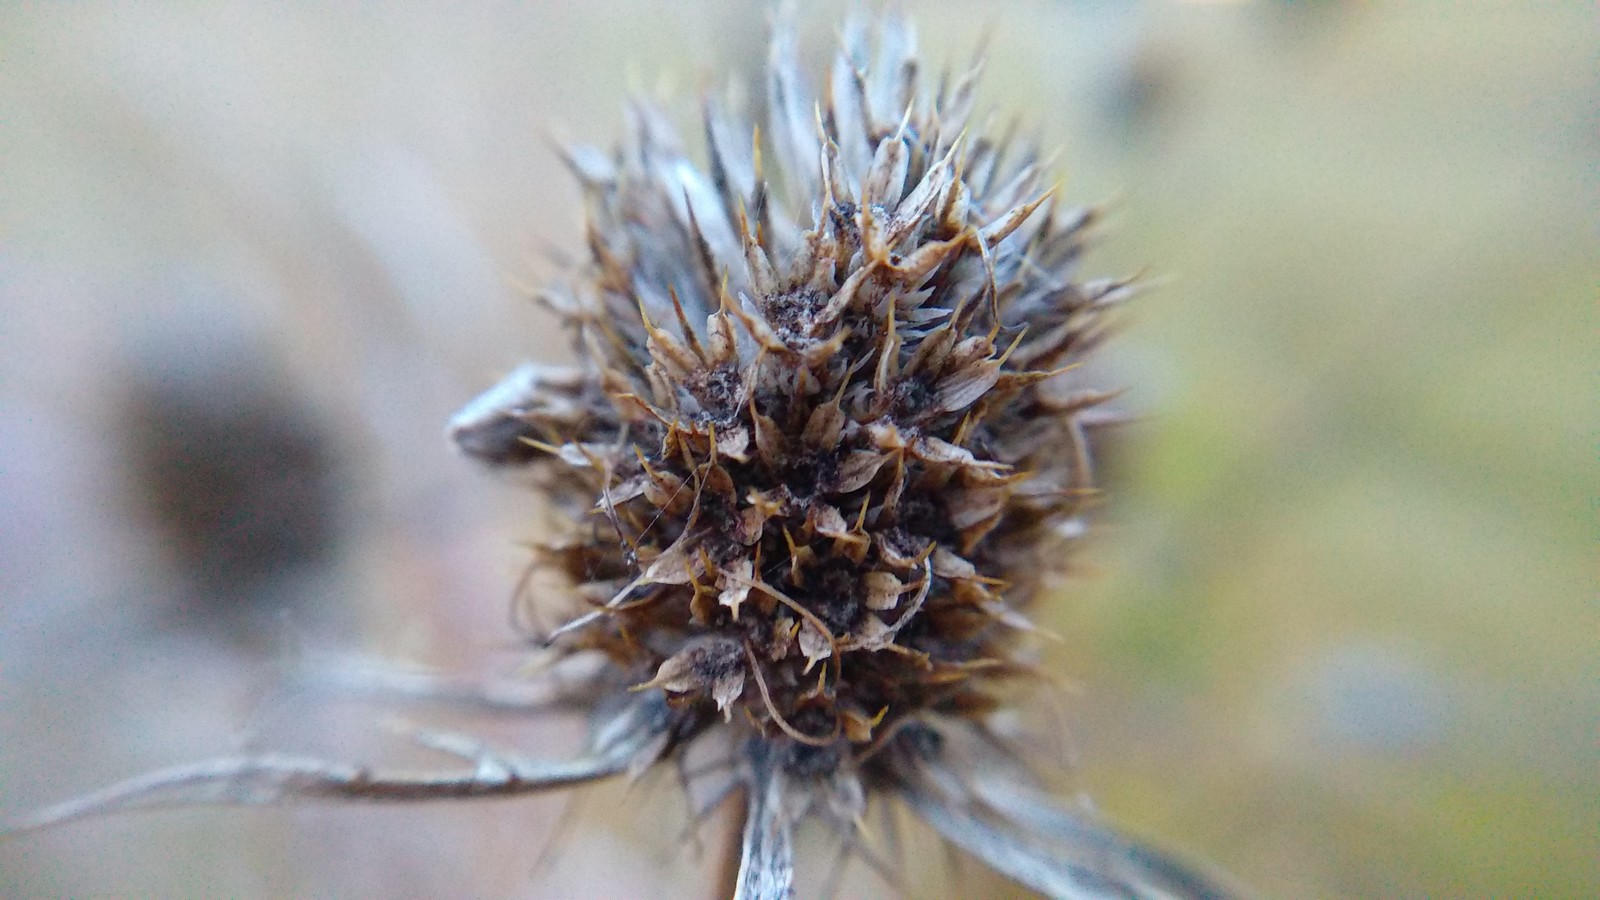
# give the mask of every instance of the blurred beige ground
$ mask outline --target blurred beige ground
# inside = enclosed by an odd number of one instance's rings
[[[1092,274],[1147,270],[1170,281],[1132,310],[1118,369],[1147,416],[1104,472],[1112,492],[1100,540],[1047,623],[1067,636],[1053,664],[1082,688],[1065,712],[1077,768],[1069,784],[1118,822],[1217,861],[1268,896],[1591,896],[1600,891],[1595,475],[1594,330],[1600,149],[1595,16],[1589,4],[1073,4],[993,3],[986,102],[1036,125],[1061,154],[1067,196],[1117,202]],[[363,751],[383,745],[386,710],[325,704],[281,690],[282,672],[317,654],[351,650],[472,670],[510,669],[519,658],[505,610],[537,517],[526,497],[456,460],[439,436],[448,413],[522,357],[560,358],[566,347],[517,292],[552,271],[541,250],[580,251],[577,202],[548,137],[611,140],[628,87],[682,97],[760,57],[764,8],[753,3],[635,3],[409,8],[98,4],[5,6],[0,28],[0,812],[28,808],[148,768],[251,745]],[[666,782],[651,790],[602,789],[561,820],[562,799],[382,810],[194,811],[106,820],[0,845],[0,895],[699,897],[714,859],[678,839],[683,803]],[[965,3],[911,3],[932,60],[965,60],[979,37]],[[916,894],[995,895],[1008,889],[921,841]],[[192,446],[218,446],[211,505],[161,493],[194,473],[169,461]],[[532,750],[564,747],[571,737],[501,720],[481,726]],[[232,480],[262,446],[291,463],[268,485]],[[813,48],[828,40],[838,7],[810,5]]]

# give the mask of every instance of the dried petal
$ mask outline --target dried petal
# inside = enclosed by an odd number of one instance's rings
[[[890,457],[885,454],[873,451],[852,451],[844,459],[840,466],[839,473],[831,488],[835,492],[842,494],[852,492],[863,487],[871,481]]]
[[[865,577],[866,596],[865,603],[869,609],[879,611],[893,609],[905,587],[896,576],[888,572],[870,572]]]
[[[728,567],[719,578],[719,585],[721,589],[718,600],[719,604],[729,608],[733,618],[738,619],[741,605],[749,598],[753,576],[753,562],[748,558],[741,558]]]
[[[831,641],[812,622],[808,621],[802,625],[798,635],[798,642],[801,653],[807,661],[805,671],[809,672],[817,662],[830,658],[833,654]]]

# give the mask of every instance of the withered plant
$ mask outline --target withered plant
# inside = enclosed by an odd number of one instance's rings
[[[429,744],[469,760],[466,771],[406,775],[310,759],[258,755],[158,772],[33,816],[23,828],[134,807],[199,803],[261,803],[322,798],[385,801],[502,796],[560,788],[661,765],[711,741],[729,749],[723,792],[744,798],[737,897],[778,898],[793,893],[792,831],[807,817],[854,835],[871,797],[900,800],[947,840],[1030,888],[1058,897],[1220,896],[1214,881],[1048,800],[1018,761],[1026,755],[992,719],[1031,682],[1029,609],[1074,550],[1094,488],[1092,461],[1113,391],[1092,384],[1078,368],[1107,334],[1107,311],[1133,290],[1126,280],[1079,281],[1075,271],[1094,212],[1056,199],[1032,146],[972,124],[974,72],[926,84],[907,24],[888,16],[874,28],[849,24],[818,100],[799,65],[792,28],[776,27],[760,129],[714,98],[703,105],[705,164],[691,160],[661,112],[642,102],[630,107],[628,139],[613,153],[575,147],[567,155],[587,201],[587,259],[541,297],[575,339],[576,367],[523,366],[456,416],[449,433],[464,453],[493,467],[527,469],[570,526],[539,549],[538,564],[566,579],[569,595],[536,599],[544,612],[568,604],[573,616],[544,636],[540,652],[556,662],[589,660],[586,677],[555,692],[592,710],[588,753],[567,761],[533,761],[462,737],[430,735]]]

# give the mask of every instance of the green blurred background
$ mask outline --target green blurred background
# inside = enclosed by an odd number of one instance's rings
[[[962,62],[989,31],[985,104],[1024,117],[1060,155],[1066,197],[1109,202],[1112,220],[1088,273],[1148,272],[1165,285],[1132,306],[1114,367],[1144,419],[1116,447],[1100,534],[1048,619],[1067,638],[1050,659],[1081,688],[1066,706],[1076,770],[1064,784],[1128,827],[1215,860],[1267,896],[1585,897],[1600,894],[1600,621],[1595,564],[1595,326],[1600,92],[1593,4],[1039,3],[910,3],[931,64]],[[368,747],[345,711],[310,713],[275,689],[287,659],[347,648],[466,669],[516,662],[503,611],[535,521],[524,495],[471,471],[438,437],[450,411],[521,358],[561,359],[566,350],[516,290],[554,272],[540,248],[580,251],[577,197],[549,146],[550,135],[605,144],[618,134],[626,89],[677,97],[683,122],[700,87],[759,65],[766,7],[755,3],[285,7],[225,3],[10,5],[0,10],[0,697],[0,810],[26,807],[151,767],[249,744]],[[668,789],[640,817],[632,794],[608,787],[565,820],[559,798],[467,809],[177,813],[101,822],[0,846],[0,895],[702,896],[707,863],[671,840],[684,815]],[[1001,896],[1011,889],[966,865],[949,881],[940,855],[912,883],[917,895]],[[820,54],[844,6],[806,4],[808,39]]]

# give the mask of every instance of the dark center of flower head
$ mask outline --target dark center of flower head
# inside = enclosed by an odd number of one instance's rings
[[[1106,396],[1052,379],[1093,347],[1109,288],[1076,285],[1071,277],[1090,215],[1055,208],[1030,148],[963,133],[972,84],[914,97],[914,68],[845,73],[815,112],[791,67],[776,66],[760,154],[748,126],[711,101],[705,107],[709,155],[703,168],[685,157],[667,125],[648,109],[637,110],[631,138],[619,152],[573,151],[590,209],[590,263],[549,299],[576,336],[581,368],[524,370],[456,422],[461,446],[491,462],[520,457],[499,444],[540,448],[549,494],[577,520],[573,532],[548,549],[590,608],[555,637],[562,651],[602,651],[635,689],[662,690],[692,732],[724,727],[781,749],[773,763],[808,778],[840,769],[868,774],[883,749],[914,755],[929,739],[919,721],[986,710],[996,682],[1017,672],[1012,648],[1042,574],[1061,556],[1053,543],[1089,489],[1089,408]]]

